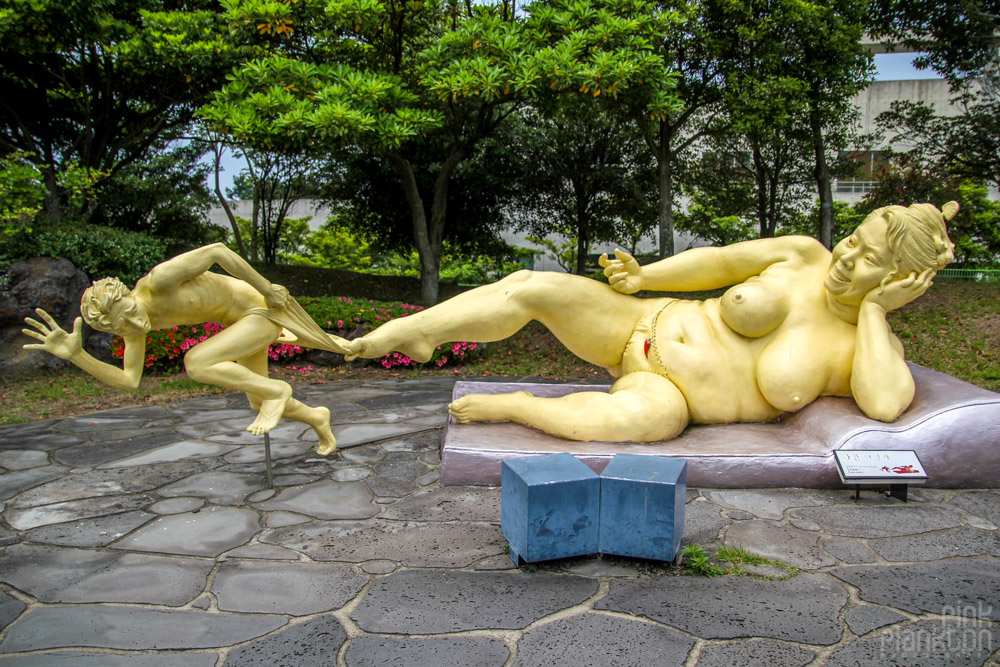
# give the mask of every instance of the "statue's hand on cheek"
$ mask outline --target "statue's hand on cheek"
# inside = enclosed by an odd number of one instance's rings
[[[901,279],[888,282],[883,288],[876,287],[866,295],[864,301],[868,303],[873,303],[881,307],[887,312],[897,309],[919,297],[933,284],[932,279],[935,272],[931,267],[918,274],[913,272]]]

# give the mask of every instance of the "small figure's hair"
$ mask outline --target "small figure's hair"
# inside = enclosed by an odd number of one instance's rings
[[[929,268],[936,272],[943,268],[954,259],[954,246],[947,234],[946,222],[952,219],[959,209],[958,203],[953,201],[944,205],[941,210],[931,204],[914,204],[908,207],[892,206],[877,209],[871,215],[880,215],[887,221],[887,241],[892,253],[892,270],[882,282],[882,287],[891,280],[904,277],[914,272],[919,274]]]
[[[110,313],[113,306],[117,301],[132,294],[128,287],[117,278],[109,277],[94,282],[91,286],[84,291],[81,302],[81,315],[88,324],[94,328],[102,331],[113,332],[116,324],[110,321]]]

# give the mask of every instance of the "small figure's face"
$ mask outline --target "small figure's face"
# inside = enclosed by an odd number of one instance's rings
[[[833,258],[824,285],[827,290],[836,300],[848,305],[860,305],[866,294],[873,289],[877,288],[892,269],[892,254],[887,241],[887,222],[880,216],[873,216],[868,218],[849,236],[836,245],[833,250]]]
[[[144,308],[132,296],[126,296],[116,301],[112,307],[109,316],[112,326],[112,333],[123,336],[131,334],[146,333],[151,329],[150,320]]]

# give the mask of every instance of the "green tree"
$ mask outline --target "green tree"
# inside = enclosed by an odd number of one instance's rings
[[[420,256],[422,299],[435,303],[451,175],[505,118],[536,99],[572,91],[595,96],[616,96],[630,87],[645,89],[649,115],[666,115],[674,106],[670,74],[650,44],[675,19],[644,0],[551,0],[532,3],[516,14],[507,5],[485,6],[438,1],[338,0],[327,3],[232,0],[226,14],[235,39],[258,48],[260,56],[239,70],[206,115],[215,127],[229,132],[245,145],[266,146],[281,143],[348,145],[383,156],[396,173],[409,209],[414,244]],[[428,194],[421,193],[418,175],[431,170],[414,163],[422,145],[434,148],[430,162],[436,175]]]
[[[199,104],[222,83],[225,71],[231,67],[232,52],[222,43],[217,1],[164,2],[159,0],[104,0],[98,3],[68,2],[61,0],[0,0],[0,149],[0,153],[19,151],[41,172],[45,195],[43,208],[49,220],[59,221],[67,212],[67,194],[60,183],[71,168],[87,170],[103,179],[113,178],[124,166],[141,161],[158,140],[187,126]],[[94,210],[91,201],[68,212],[85,218]]]

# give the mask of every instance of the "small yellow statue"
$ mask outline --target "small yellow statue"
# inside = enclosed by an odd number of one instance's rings
[[[121,370],[94,358],[82,349],[81,318],[76,318],[71,334],[61,329],[46,311],[36,310],[43,323],[27,317],[26,322],[34,328],[21,330],[42,343],[23,345],[28,349],[42,349],[69,361],[108,385],[124,389],[137,389],[144,369],[146,336],[150,330],[215,321],[226,327],[223,331],[190,349],[183,358],[188,376],[197,381],[245,392],[258,415],[247,431],[259,435],[271,431],[283,416],[310,425],[318,435],[318,453],[329,454],[337,448],[330,424],[330,413],[326,407],[308,407],[293,398],[290,384],[268,377],[268,346],[279,339],[309,347],[345,353],[344,340],[324,333],[280,285],[272,284],[235,253],[222,244],[214,244],[179,255],[156,266],[130,290],[116,278],[100,279],[83,293],[81,315],[93,328],[122,336],[126,346]],[[216,263],[231,275],[227,276],[208,271]]]
[[[527,392],[463,396],[449,406],[458,422],[515,421],[568,439],[610,441],[658,441],[675,437],[691,422],[704,424],[767,421],[807,405],[821,395],[852,396],[863,412],[874,420],[893,421],[910,405],[915,387],[900,344],[888,327],[885,314],[924,294],[936,272],[954,258],[945,224],[959,209],[952,201],[940,211],[931,204],[885,207],[874,212],[831,252],[812,238],[793,236],[757,240],[716,248],[696,248],[643,267],[624,251],[600,258],[610,285],[568,274],[522,271],[405,318],[393,320],[349,344],[347,358],[375,358],[397,350],[419,361],[427,361],[438,344],[458,340],[493,341],[509,337],[531,320],[542,322],[573,354],[608,369],[617,379],[609,392],[577,392],[561,398],[540,398]],[[632,297],[637,290],[676,291],[707,290],[731,286],[721,298],[698,300]]]

